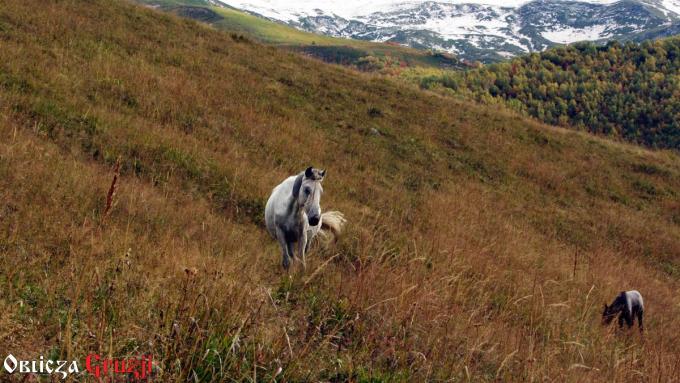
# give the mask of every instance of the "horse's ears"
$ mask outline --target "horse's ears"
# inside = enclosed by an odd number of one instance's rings
[[[305,173],[304,173],[306,178],[312,178],[314,174],[313,171],[313,167],[309,166],[305,171]]]
[[[320,171],[320,175],[322,178],[325,177],[326,173],[326,169],[324,169]]]
[[[292,192],[293,197],[296,199],[298,198],[303,179],[302,173],[295,178],[295,180]]]

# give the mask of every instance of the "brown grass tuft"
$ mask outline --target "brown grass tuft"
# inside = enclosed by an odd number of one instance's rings
[[[113,178],[111,184],[107,193],[105,210],[102,216],[102,222],[104,222],[109,215],[111,211],[114,201],[116,189],[116,185],[117,181],[120,176],[120,159],[118,159],[114,167],[113,172],[114,173]]]

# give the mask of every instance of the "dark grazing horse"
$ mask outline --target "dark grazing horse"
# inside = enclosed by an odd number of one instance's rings
[[[622,291],[614,300],[611,305],[604,304],[604,310],[602,316],[602,323],[606,325],[611,323],[614,317],[619,314],[618,321],[620,329],[625,322],[629,328],[633,326],[634,318],[637,317],[640,331],[641,333],[643,330],[643,320],[644,308],[643,299],[640,293],[634,289],[630,291]]]

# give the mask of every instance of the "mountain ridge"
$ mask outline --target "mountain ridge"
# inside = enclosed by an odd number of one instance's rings
[[[665,29],[680,29],[680,2],[673,0],[572,1],[556,0],[539,0],[514,2],[509,6],[499,2],[488,4],[482,1],[439,2],[435,1],[383,2],[376,5],[352,7],[354,1],[332,6],[310,1],[289,2],[261,0],[220,0],[221,3],[291,25],[304,30],[333,36],[383,42],[393,42],[419,48],[433,49],[453,53],[469,61],[493,62],[521,54],[540,51],[552,46],[580,41],[617,40],[639,40],[665,36]]]

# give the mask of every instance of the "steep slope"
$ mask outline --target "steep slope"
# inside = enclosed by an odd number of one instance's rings
[[[353,381],[494,380],[627,381],[633,376],[655,381],[678,375],[680,307],[676,304],[680,273],[680,160],[674,152],[652,152],[579,133],[546,127],[506,111],[453,100],[397,83],[329,65],[125,2],[8,0],[0,8],[0,244],[0,348],[20,358],[50,357],[81,360],[90,352],[117,357],[155,356],[159,381]],[[262,228],[262,208],[273,185],[311,164],[329,169],[321,206],[344,211],[350,222],[345,236],[331,247],[314,246],[306,270],[283,275],[276,245]],[[600,303],[629,287],[641,290],[648,306],[645,341],[634,333],[616,335],[599,326]],[[121,172],[108,210],[106,200],[118,160]]]
[[[515,1],[464,0],[456,1],[411,1],[397,0],[373,2],[354,0],[335,2],[273,0],[221,0],[222,3],[295,26],[301,29],[327,35],[375,41],[390,41],[415,47],[447,51],[467,60],[497,61],[521,54],[543,50],[551,46],[586,40],[634,40],[645,34],[646,39],[668,36],[667,31],[671,23],[680,24],[680,2],[673,0],[649,0],[623,1],[607,0],[575,1],[553,0]]]
[[[442,85],[481,101],[490,102],[503,102],[518,110],[548,123],[569,126],[595,133],[621,138],[644,145],[680,150],[680,37],[639,44],[628,43],[624,45],[615,42],[599,47],[591,43],[581,43],[515,59],[509,62],[492,65],[468,72],[447,72],[439,76],[428,76],[421,80],[422,86]]]

